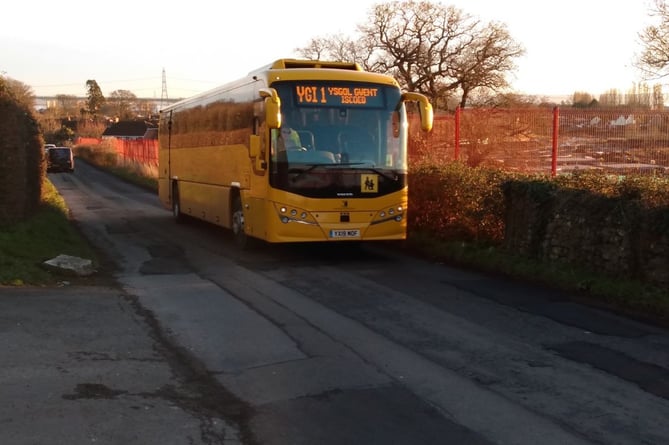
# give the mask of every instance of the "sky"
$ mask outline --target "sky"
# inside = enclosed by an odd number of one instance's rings
[[[263,0],[234,2],[195,0],[181,2],[162,2],[118,0],[110,2],[67,0],[56,2],[40,0],[36,2],[14,1],[4,6],[0,38],[0,74],[28,84],[37,96],[51,96],[59,94],[86,95],[86,80],[95,79],[105,96],[116,90],[129,90],[139,97],[161,99],[164,73],[167,98],[188,97],[236,79],[277,59],[297,56],[295,49],[306,46],[312,38],[340,34],[356,36],[356,26],[364,23],[374,5],[386,2],[375,0],[286,0],[282,2]],[[485,22],[497,21],[505,24],[513,39],[525,48],[525,55],[515,61],[519,69],[507,77],[515,93],[551,97],[570,97],[576,90],[598,95],[611,89],[625,91],[643,80],[632,64],[642,47],[637,34],[654,21],[649,14],[651,0],[563,0],[551,2],[531,2],[527,0],[450,0],[439,3],[453,6]]]

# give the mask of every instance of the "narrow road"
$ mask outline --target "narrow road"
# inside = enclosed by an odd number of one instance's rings
[[[126,303],[167,362],[180,387],[197,381],[189,404],[174,404],[176,410],[189,410],[221,430],[198,443],[312,444],[665,444],[669,442],[669,338],[667,331],[573,303],[558,292],[506,281],[419,260],[385,247],[373,245],[352,249],[328,245],[261,246],[249,251],[237,251],[226,231],[200,223],[175,224],[169,212],[159,206],[156,195],[126,184],[80,161],[75,175],[51,175],[83,231],[116,265],[114,275]],[[115,387],[116,397],[132,392],[129,388]],[[78,403],[77,391],[62,403]],[[108,387],[102,374],[96,384]]]

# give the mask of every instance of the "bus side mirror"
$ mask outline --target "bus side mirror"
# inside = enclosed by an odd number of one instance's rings
[[[259,90],[260,96],[265,99],[265,118],[266,124],[269,129],[278,129],[281,125],[280,99],[275,89],[271,88],[264,88]]]
[[[418,102],[421,122],[421,126],[422,130],[426,131],[430,131],[432,129],[434,116],[433,109],[426,96],[420,93],[410,92],[406,92],[402,94],[402,101],[414,101]]]

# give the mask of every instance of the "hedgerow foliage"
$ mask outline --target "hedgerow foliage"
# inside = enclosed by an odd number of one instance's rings
[[[117,153],[112,142],[107,140],[95,146],[87,145],[79,145],[75,147],[75,153],[77,157],[86,160],[95,165],[105,168],[113,168],[118,166],[119,162]]]
[[[627,175],[623,176],[609,175],[593,172],[578,172],[573,174],[557,176],[554,181],[557,186],[562,188],[586,190],[610,198],[621,198],[627,200],[637,201],[646,208],[657,208],[669,205],[669,177],[665,176],[635,175]]]
[[[410,203],[408,215],[408,223],[411,231],[429,233],[440,240],[472,241],[497,244],[502,242],[504,234],[504,200],[502,184],[512,176],[503,171],[469,167],[457,161],[443,165],[434,165],[425,163],[412,167],[409,183]]]
[[[36,120],[30,107],[19,99],[13,90],[11,83],[0,76],[0,225],[6,225],[22,220],[34,212],[40,205],[43,181],[45,172],[42,137]]]
[[[668,220],[661,226],[669,230],[669,178],[640,175],[613,176],[595,172],[583,172],[560,175],[553,178],[543,175],[518,174],[485,168],[472,168],[458,162],[453,162],[439,165],[427,162],[416,162],[411,169],[409,182],[410,206],[408,214],[409,232],[429,233],[431,237],[446,241],[460,241],[499,245],[504,241],[506,219],[505,192],[510,187],[521,188],[530,192],[540,201],[562,191],[584,191],[589,197],[589,204],[594,212],[599,204],[606,207],[613,197],[618,201],[627,203],[626,208],[651,209],[657,221]],[[630,218],[637,218],[639,214],[631,214]]]

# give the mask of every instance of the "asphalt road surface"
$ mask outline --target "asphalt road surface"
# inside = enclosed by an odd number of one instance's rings
[[[572,302],[568,296],[547,289],[502,280],[413,258],[392,247],[371,245],[355,249],[325,245],[258,246],[249,251],[237,251],[226,231],[200,223],[177,224],[152,193],[122,182],[80,161],[74,174],[50,174],[85,235],[104,252],[110,263],[99,274],[112,276],[93,285],[67,285],[56,288],[0,288],[0,444],[262,444],[275,445],[528,444],[669,444],[669,332]]]

